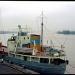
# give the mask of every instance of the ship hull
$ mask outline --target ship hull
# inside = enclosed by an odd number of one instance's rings
[[[30,61],[26,61],[12,57],[7,57],[3,59],[9,63],[12,63],[17,65],[22,66],[25,68],[36,71],[37,72],[41,74],[64,74],[64,73],[66,69],[66,63],[63,63],[59,65],[52,64],[44,63],[36,62]]]

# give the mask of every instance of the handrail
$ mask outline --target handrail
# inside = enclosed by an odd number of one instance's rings
[[[53,56],[42,56],[32,55],[28,55],[16,54],[17,55],[23,56],[32,57],[43,58],[60,58],[64,56],[57,57]],[[15,53],[10,53],[13,54],[15,55]]]

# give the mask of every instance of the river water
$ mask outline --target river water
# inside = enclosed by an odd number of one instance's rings
[[[75,35],[69,35],[57,34],[53,34],[51,35],[50,36],[51,41],[52,40],[54,45],[58,45],[62,44],[66,47],[64,49],[66,53],[66,57],[69,61],[69,65],[67,66],[65,74],[66,73],[67,75],[67,73],[71,74],[75,74]],[[11,37],[10,36],[13,34],[0,34],[0,40],[1,40],[3,44],[7,46],[7,39]],[[46,43],[45,39],[44,42],[44,43],[49,45],[49,43]]]

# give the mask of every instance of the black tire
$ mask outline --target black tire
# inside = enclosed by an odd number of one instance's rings
[[[3,63],[3,61],[0,62]]]
[[[70,61],[66,60],[66,64],[69,64],[69,62]]]
[[[12,64],[13,64],[13,62],[9,62]]]

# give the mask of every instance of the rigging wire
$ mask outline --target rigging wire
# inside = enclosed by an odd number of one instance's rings
[[[51,34],[47,27],[44,25],[45,30],[48,32],[48,35]],[[65,43],[67,38],[66,37],[62,45],[66,44]],[[46,26],[47,24],[47,19],[46,21]],[[46,20],[46,17],[45,18]],[[51,40],[52,40],[52,39],[51,38]],[[58,41],[57,40],[57,42],[58,42]],[[59,44],[60,44],[60,43],[59,42]]]
[[[48,35],[51,34],[50,31],[46,28],[46,26],[44,26],[46,31],[48,31],[46,32]],[[65,43],[66,43],[67,40],[66,36],[64,42],[62,44],[59,42],[59,44],[60,44],[64,46]],[[48,32],[48,33],[47,32]],[[49,36],[50,37],[50,36]],[[52,39],[51,39],[52,40]],[[58,41],[57,42],[58,42]]]
[[[0,23],[3,31],[4,31],[4,27],[2,23],[2,11],[0,7]],[[4,41],[5,37],[2,35],[3,38],[1,38],[1,41],[3,45],[4,42],[3,43],[2,41]],[[3,32],[3,34],[4,34],[4,33]]]
[[[1,8],[0,11],[0,27],[2,27],[1,24]],[[1,41],[1,36],[0,38],[0,43]]]
[[[70,64],[68,65],[71,66],[73,68],[75,68],[75,67]]]
[[[48,31],[45,33],[48,34],[50,32],[46,27],[45,25],[44,26],[46,31]],[[66,41],[67,37],[63,43],[63,46],[65,44],[67,40]],[[71,66],[73,68],[75,68],[75,67],[70,64],[68,65]],[[0,21],[1,25],[2,24],[1,21],[2,23],[2,19],[0,18],[1,23]],[[0,17],[1,15],[1,8],[0,10]],[[3,25],[1,26],[5,27],[5,25]],[[3,29],[4,32],[4,27]],[[5,36],[4,39],[5,41]],[[67,72],[69,73],[68,70]],[[53,44],[53,41],[52,42]],[[47,33],[47,32],[48,32],[48,33]]]
[[[73,68],[75,71],[75,67],[70,64],[68,64],[67,67],[66,72],[69,74],[73,73],[71,71]],[[71,68],[68,68],[69,67]]]
[[[46,32],[46,34],[50,35],[49,34],[51,34],[50,31],[46,28],[46,26],[44,25],[44,29],[47,30],[45,31]],[[64,42],[61,44],[63,46],[66,42],[67,41],[67,38],[65,38]],[[51,43],[53,44],[53,47],[54,47],[54,44],[51,38]],[[64,57],[67,59],[67,56]],[[46,22],[46,25],[47,25],[47,22]],[[70,72],[67,71],[68,73]],[[65,54],[67,53],[65,52]],[[47,32],[46,31],[47,31]],[[62,48],[62,47],[61,47]]]

